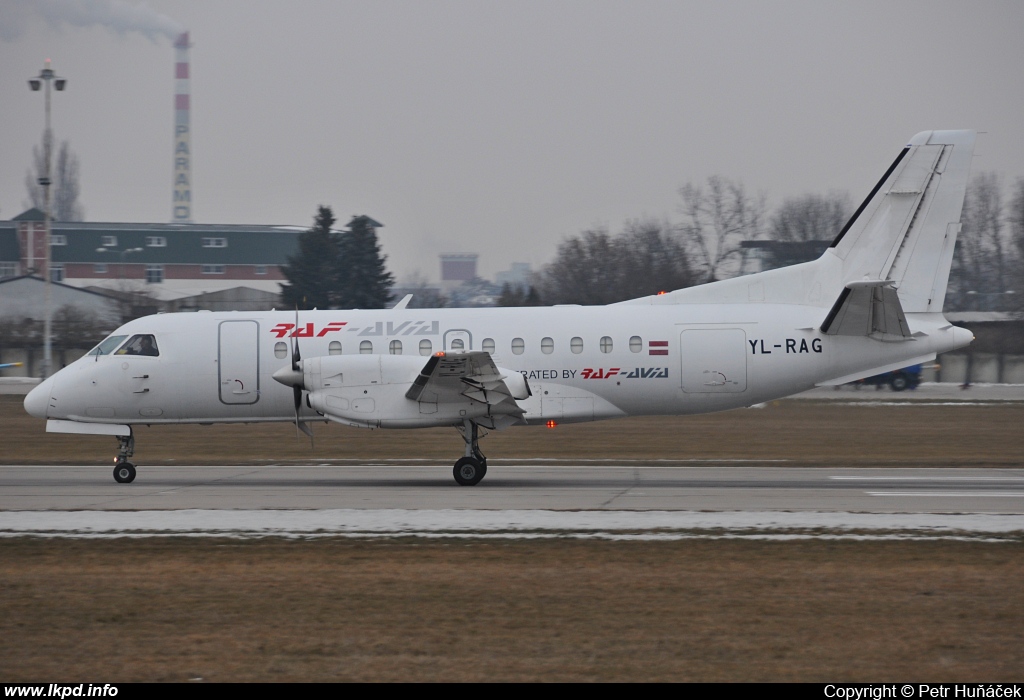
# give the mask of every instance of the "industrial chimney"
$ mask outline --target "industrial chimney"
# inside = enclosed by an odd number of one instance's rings
[[[190,123],[190,99],[188,50],[190,46],[188,31],[180,34],[174,44],[176,51],[175,75],[176,79],[174,141],[174,178],[172,212],[172,223],[192,223]]]

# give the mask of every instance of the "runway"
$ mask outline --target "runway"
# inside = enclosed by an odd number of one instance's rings
[[[690,532],[698,530],[741,531],[954,531],[1024,533],[1024,469],[844,469],[717,465],[651,467],[617,463],[600,466],[561,464],[492,464],[485,480],[475,487],[457,487],[448,467],[405,465],[357,465],[214,467],[201,466],[142,467],[134,484],[116,484],[106,467],[0,466],[0,532],[7,534],[47,533],[187,533],[240,532],[265,534],[483,532]]]
[[[634,466],[619,463],[604,465],[503,464],[492,462],[485,480],[475,487],[459,487],[453,481],[450,467],[383,464],[356,465],[211,467],[207,466],[141,467],[133,484],[116,484],[107,467],[0,466],[0,510],[337,509],[627,510],[876,512],[881,513],[1024,513],[1024,469],[861,469],[789,468],[785,466]]]

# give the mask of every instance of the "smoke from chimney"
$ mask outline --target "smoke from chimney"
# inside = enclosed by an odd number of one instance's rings
[[[174,40],[184,31],[183,27],[172,19],[153,10],[142,3],[131,3],[124,0],[5,0],[3,11],[0,15],[0,40],[11,41],[18,39],[25,31],[31,17],[38,16],[45,20],[54,28],[60,28],[66,25],[73,27],[84,27],[101,26],[120,34],[139,32],[154,42],[159,36]]]

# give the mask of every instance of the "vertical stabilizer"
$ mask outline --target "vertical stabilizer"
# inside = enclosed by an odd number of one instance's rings
[[[902,309],[907,312],[941,312],[973,154],[975,132],[967,130],[922,132],[914,136],[832,244],[826,255],[832,254],[842,259],[843,283],[865,280],[889,280],[897,290]]]
[[[911,139],[821,257],[810,262],[623,302],[629,304],[737,303],[782,303],[833,307],[835,326],[829,323],[830,332],[846,334],[854,329],[868,328],[867,333],[881,337],[905,337],[906,330],[898,320],[902,313],[941,312],[947,285],[973,153],[975,131],[966,130],[921,132]],[[881,313],[848,317],[836,300],[843,293],[842,304],[867,306],[878,303]],[[862,287],[857,293],[846,291]]]

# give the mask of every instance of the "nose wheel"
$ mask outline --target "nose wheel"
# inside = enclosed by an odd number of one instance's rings
[[[134,438],[131,433],[127,436],[117,436],[119,447],[114,469],[113,474],[115,481],[119,483],[131,483],[136,477],[136,469],[134,464],[129,461],[134,452]]]

